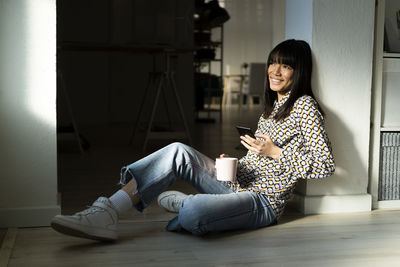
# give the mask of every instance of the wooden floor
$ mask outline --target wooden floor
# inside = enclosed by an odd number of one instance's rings
[[[61,235],[48,227],[11,229],[0,229],[0,241],[2,245],[0,253],[0,266],[179,266],[349,266],[400,266],[400,211],[379,211],[345,214],[304,216],[290,209],[286,211],[278,225],[252,231],[235,231],[198,237],[185,233],[171,233],[164,230],[167,221],[176,216],[163,210],[154,203],[141,214],[133,210],[127,213],[121,218],[119,228],[120,239],[114,243],[103,243]],[[118,188],[119,169],[122,165],[127,164],[143,156],[137,147],[126,146],[130,133],[121,126],[114,126],[107,130],[89,129],[81,130],[91,143],[91,149],[83,155],[72,151],[65,151],[59,155],[59,170],[62,210],[63,214],[71,214],[84,208],[100,195],[109,195]],[[206,124],[200,123],[195,125],[194,146],[212,158],[223,152],[236,156],[242,155],[245,151],[235,148],[240,144],[233,125],[240,124],[255,127],[259,111],[250,109],[245,113],[251,120],[239,116],[236,109],[225,112],[223,123]],[[179,181],[173,188],[188,192],[195,192],[193,188]],[[156,149],[158,144],[152,144],[151,149]]]

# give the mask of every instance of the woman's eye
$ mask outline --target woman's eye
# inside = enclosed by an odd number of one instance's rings
[[[283,65],[283,69],[284,68],[289,70],[293,68],[292,67],[288,65]]]

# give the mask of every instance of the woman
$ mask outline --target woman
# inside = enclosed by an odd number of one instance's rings
[[[121,177],[122,188],[109,198],[101,197],[89,208],[72,216],[57,215],[52,221],[52,227],[59,232],[70,235],[101,240],[115,240],[117,236],[116,229],[119,215],[133,206],[141,212],[157,195],[159,204],[171,212],[179,212],[177,216],[168,223],[167,231],[178,231],[183,229],[197,235],[213,232],[235,229],[253,229],[275,224],[283,212],[286,202],[290,197],[299,179],[322,178],[329,176],[334,172],[335,166],[330,144],[324,126],[323,113],[313,95],[311,87],[311,74],[312,70],[311,49],[305,41],[287,40],[276,46],[271,52],[268,58],[267,76],[265,89],[265,110],[259,120],[255,139],[248,136],[241,137],[242,144],[248,149],[248,154],[239,160],[237,182],[228,184],[216,180],[214,161],[188,146],[178,143],[173,143],[130,165],[122,168]],[[193,185],[201,194],[187,195],[174,191],[162,192],[178,178],[182,179]]]

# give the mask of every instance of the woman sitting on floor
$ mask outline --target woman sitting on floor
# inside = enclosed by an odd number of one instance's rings
[[[331,146],[324,125],[323,113],[314,97],[311,87],[312,60],[310,47],[306,42],[297,40],[286,40],[275,47],[269,54],[266,73],[265,109],[259,120],[255,139],[248,136],[241,137],[242,143],[248,150],[247,154],[239,160],[236,183],[226,183],[216,180],[215,161],[190,147],[180,143],[173,143],[123,168],[121,172],[121,183],[123,187],[109,198],[101,197],[95,201],[91,207],[72,216],[57,215],[52,221],[51,225],[55,230],[68,235],[100,240],[117,240],[117,230],[118,216],[133,207],[142,212],[158,195],[159,204],[169,211],[179,214],[167,224],[167,231],[179,231],[183,229],[197,235],[220,231],[236,229],[254,229],[276,224],[299,179],[313,179],[322,178],[332,175],[335,169]],[[164,191],[177,179],[182,179],[193,185],[200,194],[188,195],[174,191]]]

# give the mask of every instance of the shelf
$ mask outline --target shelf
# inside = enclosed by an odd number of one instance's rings
[[[196,105],[197,121],[206,122],[215,122],[216,120],[210,114],[214,112],[219,112],[219,120],[222,121],[222,106],[223,84],[223,25],[216,27],[221,30],[215,32],[211,30],[199,29],[194,28],[194,59],[193,59],[195,74],[199,76],[198,84],[194,86],[200,91],[199,95],[196,95]],[[214,97],[218,97],[220,99],[217,104],[213,104]],[[206,113],[206,118],[200,116],[201,113]],[[205,81],[201,80],[205,77]]]
[[[400,53],[392,53],[384,52],[383,55],[384,58],[400,58]]]
[[[195,59],[195,63],[201,63],[216,62],[222,62],[222,59]]]
[[[111,51],[120,52],[143,53],[168,53],[172,54],[191,53],[196,49],[193,48],[177,48],[172,46],[162,45],[154,45],[130,44],[115,44],[105,43],[83,42],[59,42],[57,46],[58,51],[82,51],[87,52],[94,51],[98,51],[113,52]]]
[[[222,42],[220,41],[199,41],[201,42],[196,42],[196,46],[195,48],[196,50],[201,49],[205,47],[215,47],[217,48],[222,45]]]
[[[380,129],[381,133],[382,131],[385,132],[400,132],[400,126],[395,126],[391,127],[381,127]]]
[[[218,108],[204,108],[197,111],[201,112],[219,112],[220,110],[219,106]]]
[[[376,206],[373,208],[380,209],[400,209],[400,200],[379,200],[381,201],[377,201]]]

